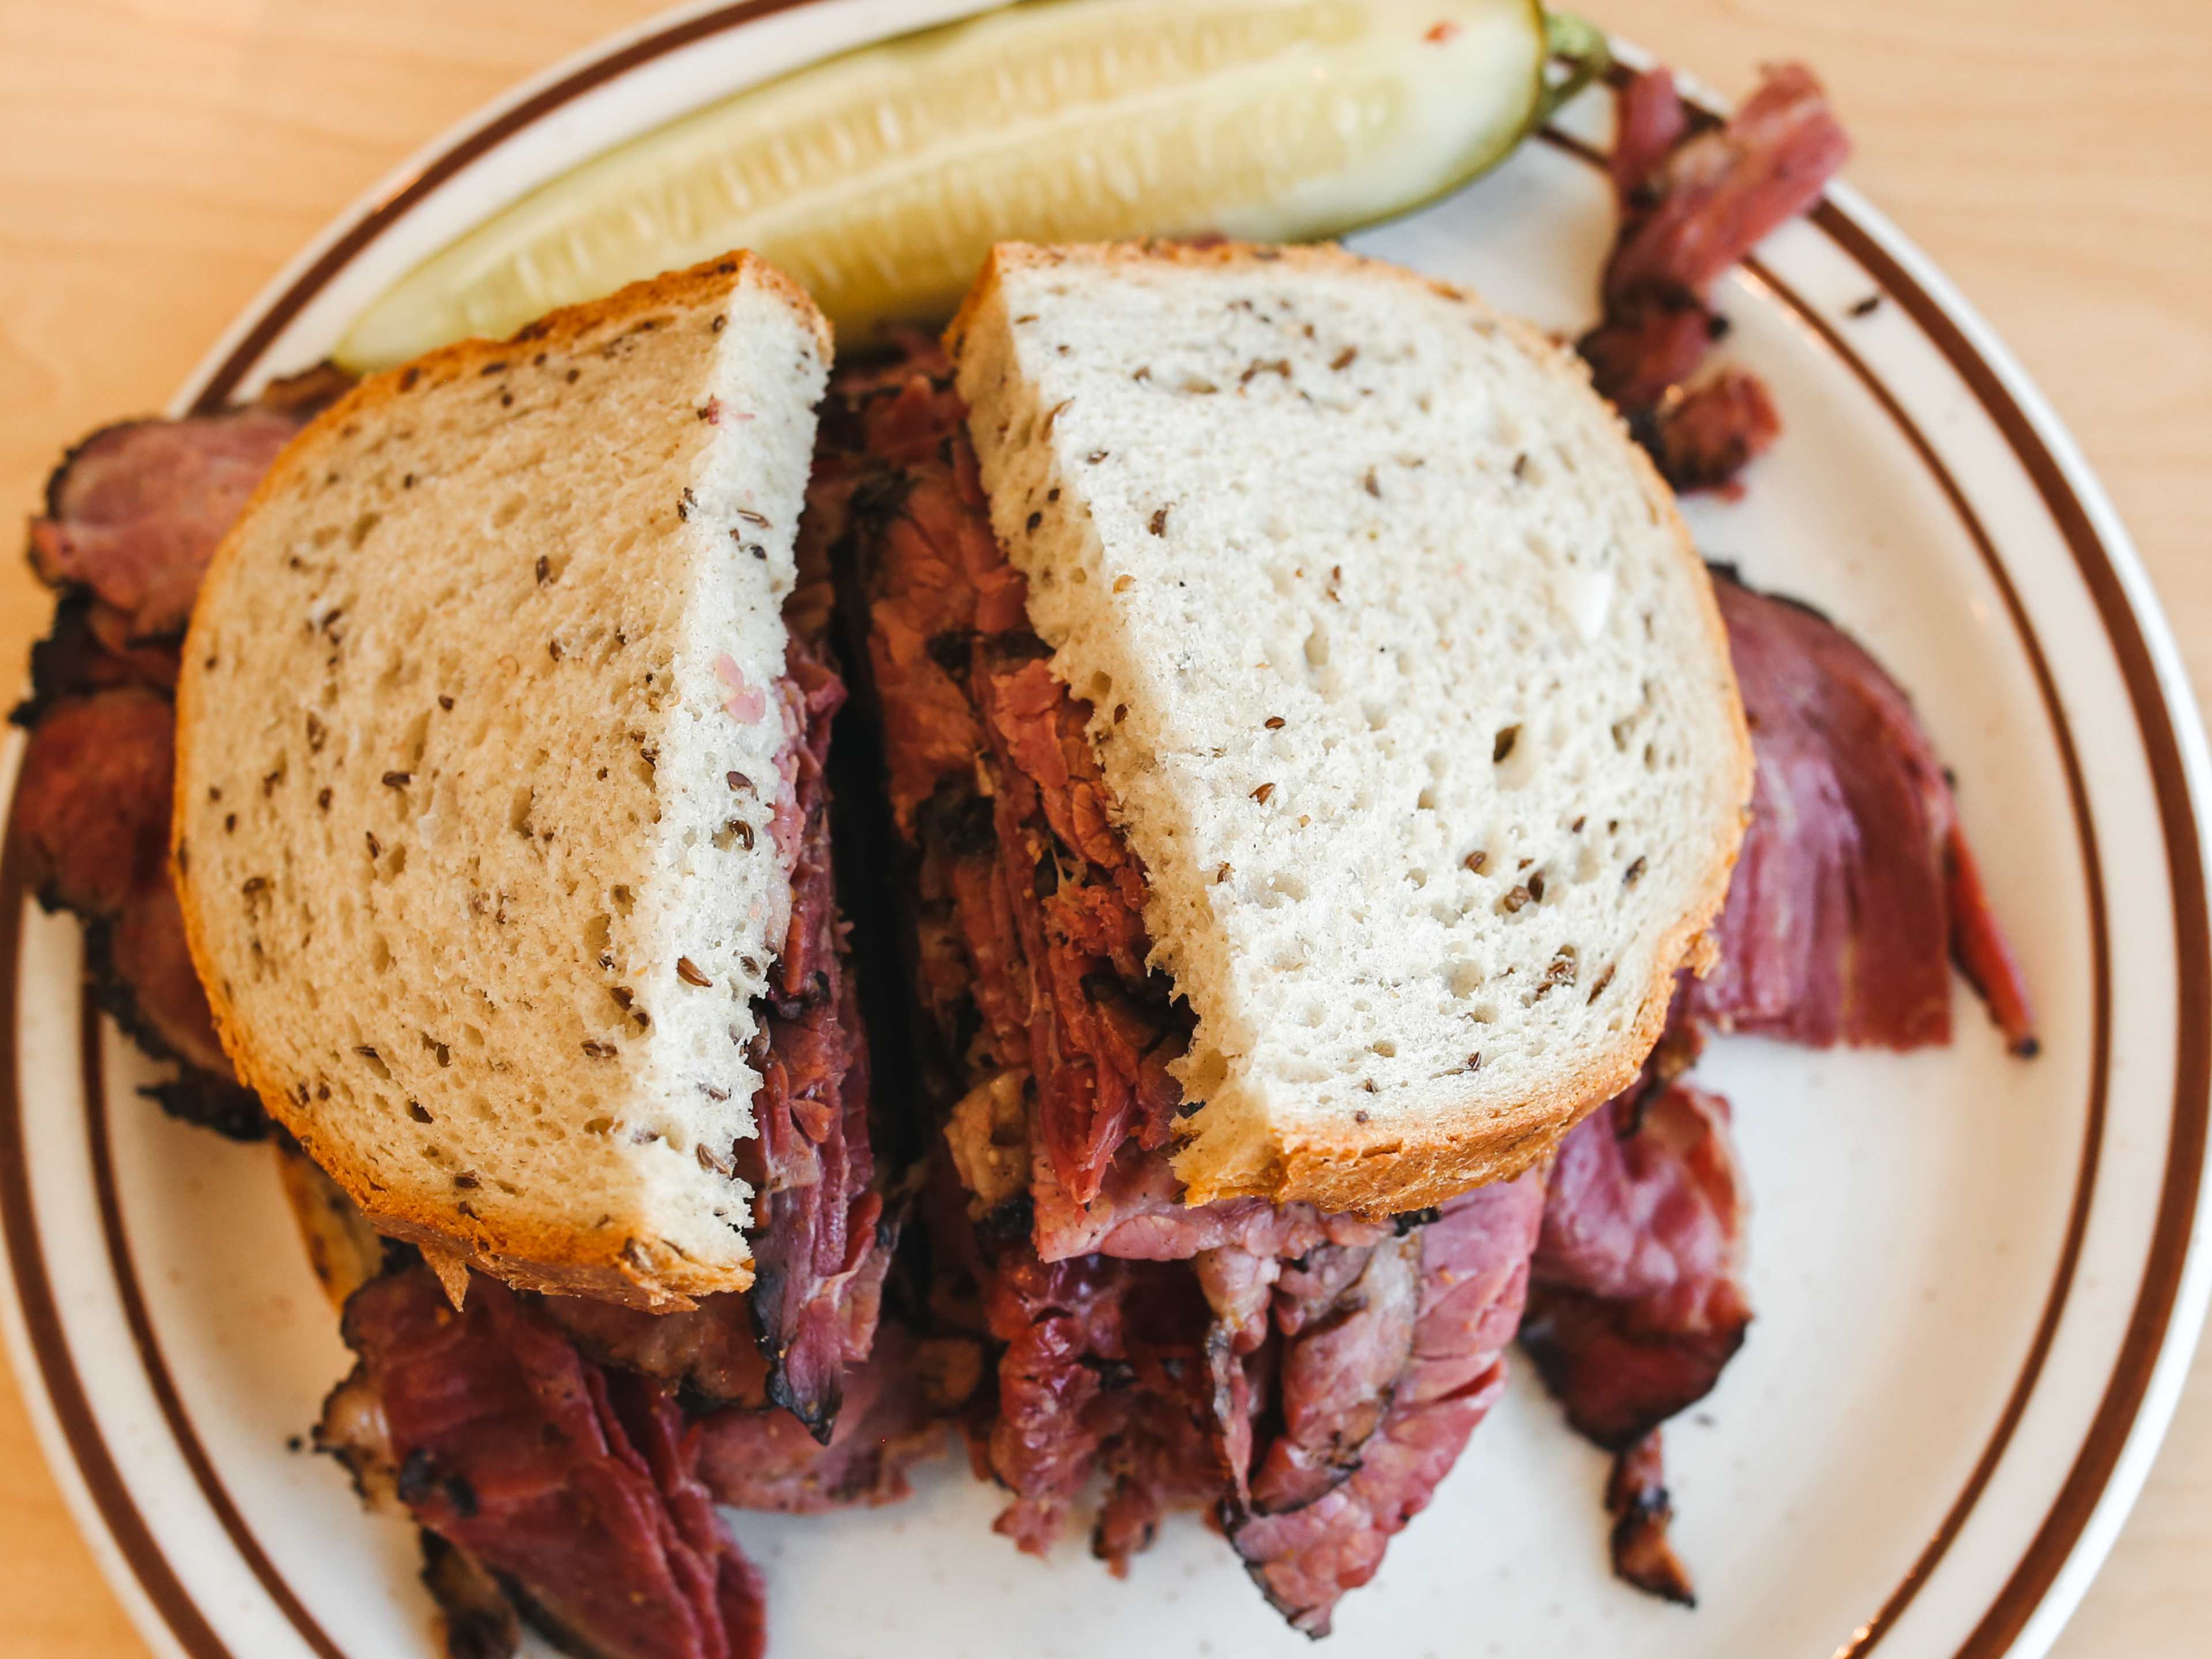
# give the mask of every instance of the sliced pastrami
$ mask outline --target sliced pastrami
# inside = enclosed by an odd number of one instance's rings
[[[1800,64],[1770,70],[1760,85],[1724,124],[1694,123],[1664,68],[1632,76],[1618,95],[1615,143],[1610,162],[1621,219],[1602,283],[1603,319],[1577,343],[1600,392],[1613,400],[1677,489],[1727,487],[1744,465],[1771,445],[1781,428],[1771,399],[1756,379],[1735,370],[1695,386],[1690,383],[1726,323],[1708,305],[1711,289],[1767,234],[1813,204],[1850,149],[1818,82]]]
[[[734,1149],[738,1166],[755,1186],[754,1281],[749,1304],[768,1362],[767,1397],[792,1413],[826,1443],[837,1411],[844,1370],[866,1357],[875,1330],[880,1289],[895,1237],[872,1182],[866,1060],[855,995],[841,945],[831,859],[826,766],[832,718],[845,696],[842,682],[806,642],[793,636],[781,692],[788,729],[777,817],[788,821],[793,864],[791,917],[769,995],[762,1002],[761,1087],[754,1101],[756,1138]]]
[[[1046,648],[1028,629],[1024,580],[1006,564],[993,535],[961,405],[939,355],[841,380],[842,415],[825,425],[823,468],[844,481],[838,511],[848,525],[867,624],[869,667],[883,724],[894,820],[919,854],[921,981],[950,1048],[963,1045],[963,1020],[980,1017],[995,1066],[1026,1066],[1036,1089],[1037,1148],[1050,1162],[1056,1187],[1079,1206],[1095,1201],[1123,1146],[1165,1146],[1182,1096],[1169,1069],[1187,1044],[1191,1018],[1146,964],[1143,871],[1112,822],[1113,805],[1086,731],[1091,711],[1051,676]]]
[[[50,585],[88,588],[117,622],[119,636],[134,641],[181,633],[210,559],[276,456],[310,419],[350,386],[349,378],[327,368],[276,384],[257,402],[209,415],[131,422],[100,429],[74,447],[48,482],[46,512],[31,524],[30,550],[34,568]]]
[[[1688,1012],[1723,1030],[1753,1031],[1820,1047],[1837,1043],[1906,1048],[1949,1041],[1950,968],[1954,957],[1982,992],[2015,1053],[2036,1049],[2033,1011],[2017,964],[1990,911],[1943,769],[1905,694],[1869,653],[1813,609],[1754,592],[1720,574],[1714,582],[1753,738],[1756,770],[1753,814],[1718,926],[1719,964],[1689,989]]]
[[[897,1502],[910,1494],[907,1469],[942,1449],[946,1410],[954,1404],[928,1386],[934,1374],[921,1346],[902,1326],[881,1326],[869,1355],[844,1375],[842,1401],[830,1441],[821,1443],[796,1418],[779,1407],[715,1409],[696,1421],[699,1477],[718,1502],[739,1508],[802,1515]]]
[[[1296,1628],[1312,1637],[1328,1634],[1336,1601],[1374,1577],[1391,1539],[1425,1506],[1503,1387],[1504,1351],[1520,1322],[1543,1203],[1542,1176],[1533,1172],[1456,1198],[1408,1237],[1419,1244],[1419,1292],[1410,1357],[1390,1392],[1389,1404],[1347,1475],[1308,1503],[1273,1513],[1225,1514],[1228,1534],[1263,1593]]]
[[[1747,1198],[1723,1097],[1676,1081],[1610,1103],[1579,1124],[1563,1142],[1551,1174],[1522,1341],[1577,1430],[1611,1451],[1626,1451],[1668,1418],[1705,1395],[1741,1344],[1752,1313],[1744,1279]]]
[[[760,1581],[718,1520],[696,1473],[696,1450],[669,1389],[642,1377],[605,1371],[587,1360],[532,1304],[485,1275],[472,1275],[463,1310],[454,1310],[432,1273],[417,1264],[371,1281],[348,1300],[343,1330],[361,1364],[328,1403],[317,1441],[351,1467],[365,1493],[393,1502],[513,1589],[525,1614],[574,1650],[615,1659],[757,1659],[765,1646]]]

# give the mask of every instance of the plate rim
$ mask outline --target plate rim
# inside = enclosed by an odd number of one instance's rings
[[[2172,883],[2179,1008],[2173,1109],[2157,1216],[2126,1328],[2095,1412],[2046,1518],[1958,1654],[2034,1659],[2054,1641],[2117,1538],[2176,1408],[2212,1292],[2212,1186],[2205,1181],[2212,1086],[2212,924],[2206,897],[2212,854],[2203,805],[2212,799],[2212,755],[2174,636],[2117,510],[2055,410],[1994,330],[1927,255],[1850,185],[1832,184],[1809,220],[1901,307],[1962,381],[2021,465],[2089,591],[2142,741]],[[144,1638],[160,1650],[216,1657],[230,1652],[153,1538],[92,1413],[45,1279],[21,1140],[19,1060],[21,921],[30,896],[11,836],[0,869],[0,1247],[10,1270],[0,1319],[42,1449],[101,1569]],[[300,311],[370,244],[454,175],[583,94],[691,44],[787,11],[835,6],[836,0],[711,0],[649,18],[599,40],[491,100],[423,147],[337,216],[259,291],[204,356],[171,407],[178,414],[217,408],[233,396]],[[1864,1659],[1895,1623],[1966,1521],[2036,1382],[2044,1345],[2067,1302],[2100,1125],[2094,1115],[2067,1244],[2028,1362],[1994,1437],[1938,1534],[1878,1613],[1838,1650],[1835,1659]],[[342,1656],[241,1530],[226,1525],[249,1565],[311,1649],[329,1659]],[[98,1007],[86,996],[78,1022],[95,1173],[105,1163]],[[2042,653],[1999,556],[1979,538],[2041,683]],[[109,1249],[128,1301],[136,1299],[129,1250],[106,1203]],[[158,1396],[166,1370],[141,1310],[131,1326]],[[2041,686],[2078,797],[2064,709],[2046,682]],[[2094,904],[2100,906],[2092,816],[2076,799]],[[0,764],[8,817],[24,738],[15,734]],[[1823,331],[1863,381],[1880,397],[1883,384],[1832,331]],[[220,1516],[230,1509],[219,1478],[194,1472]],[[167,1411],[189,1463],[197,1442],[178,1411]],[[854,30],[865,42],[906,33],[894,15],[887,27]],[[1923,457],[1943,480],[1941,455],[1922,441]],[[1794,310],[1816,321],[1813,309],[1777,284]],[[980,0],[960,15],[994,10],[1006,0]],[[1975,529],[1971,506],[1952,488],[1953,503]],[[1910,438],[1919,435],[1910,417],[1893,409]],[[1686,76],[1685,94],[1710,103]]]

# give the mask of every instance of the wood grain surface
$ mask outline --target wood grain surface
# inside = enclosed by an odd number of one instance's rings
[[[1762,60],[1803,57],[1826,78],[1858,144],[1850,175],[1950,273],[2017,350],[2083,444],[2140,543],[2200,686],[2212,686],[2212,560],[2204,556],[2212,428],[2212,4],[2185,0],[1584,0],[1593,15],[1728,93],[1741,93]],[[516,80],[659,9],[642,0],[0,0],[0,514],[28,514],[60,447],[98,422],[161,405],[228,320],[307,238],[399,159]],[[2114,1556],[2057,1650],[2063,1658],[2179,1659],[2212,1650],[2212,1360],[2201,1357],[2172,1436]],[[143,1652],[76,1534],[35,1447],[18,1391],[0,1368],[0,1654],[58,1659]],[[0,561],[0,678],[13,682],[50,602],[18,562]]]

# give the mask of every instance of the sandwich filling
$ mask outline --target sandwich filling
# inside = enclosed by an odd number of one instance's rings
[[[868,1074],[854,988],[845,963],[831,861],[827,776],[831,717],[844,701],[844,685],[813,647],[793,634],[787,678],[778,690],[793,733],[780,760],[790,789],[789,828],[779,812],[777,835],[791,841],[791,915],[781,953],[771,967],[769,992],[757,1005],[757,1065],[762,1084],[753,1101],[755,1135],[733,1148],[733,1158],[755,1194],[750,1231],[755,1275],[748,1300],[768,1367],[767,1394],[825,1440],[838,1407],[842,1373],[868,1354],[895,1230],[884,1225],[882,1195],[875,1190],[868,1120]]]

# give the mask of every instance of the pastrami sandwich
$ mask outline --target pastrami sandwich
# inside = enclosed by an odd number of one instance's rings
[[[976,799],[1057,860],[1087,857],[1115,878],[1078,884],[1085,915],[1130,927],[1085,939],[1085,972],[1115,965],[1140,1000],[1146,975],[1188,1013],[1187,1039],[1158,1079],[1040,1060],[1038,1081],[1055,1178],[1078,1202],[1092,1198],[1126,1133],[1165,1146],[1191,1201],[1252,1196],[1380,1215],[1415,1209],[1529,1166],[1586,1108],[1624,1085],[1659,1035],[1677,970],[1705,963],[1750,797],[1749,749],[1712,588],[1664,488],[1568,357],[1463,294],[1329,249],[1000,247],[947,337],[999,568],[981,573],[970,616],[947,589],[874,605],[896,807],[903,825],[961,815]],[[977,745],[1036,777],[1043,819],[1023,825],[945,732],[906,729],[965,680]]]
[[[800,1511],[903,1496],[902,1466],[937,1435],[903,1330],[874,1340],[894,1241],[871,1153],[866,1066],[833,889],[825,766],[842,684],[825,658],[826,585],[798,568],[798,528],[831,340],[807,297],[757,258],[735,254],[552,316],[507,342],[460,344],[356,386],[278,455],[212,561],[194,611],[179,688],[173,860],[190,942],[225,1053],[294,1144],[287,1182],[360,1364],[327,1404],[317,1442],[347,1463],[365,1498],[417,1522],[454,1651],[501,1651],[522,1616],[573,1651],[624,1659],[744,1659],[761,1651],[761,1585],[710,1504]]]
[[[195,611],[180,684],[173,854],[194,952],[228,1054],[277,1120],[383,1230],[416,1242],[434,1261],[478,1266],[519,1284],[662,1308],[753,1283],[756,1234],[775,1229],[776,1191],[739,1171],[735,1148],[774,1137],[755,1103],[791,1080],[793,1054],[841,1005],[820,794],[835,679],[784,612],[830,335],[810,301],[772,269],[744,258],[670,276],[550,319],[512,342],[463,343],[359,385],[283,452],[216,557]],[[842,1061],[805,1078],[840,1112]]]
[[[911,856],[915,971],[946,1103],[938,1227],[947,1302],[1000,1346],[995,1414],[979,1431],[989,1469],[1015,1496],[1001,1528],[1042,1549],[1094,1473],[1110,1481],[1096,1547],[1119,1561],[1177,1504],[1212,1506],[1270,1599],[1316,1634],[1442,1476],[1495,1393],[1520,1310],[1544,1189],[1534,1169],[1582,1115],[1630,1084],[1663,1028],[1680,972],[1705,966],[1751,794],[1748,743],[1711,582],[1658,477],[1565,354],[1462,293],[1333,250],[1224,246],[1000,247],[946,337],[947,353],[846,375],[834,391],[816,503],[842,515],[897,829]]]

